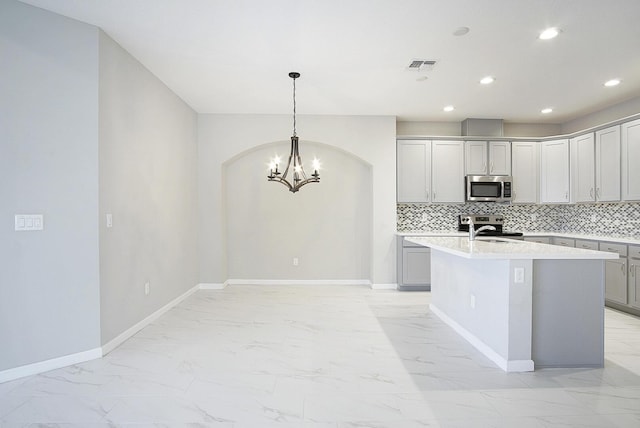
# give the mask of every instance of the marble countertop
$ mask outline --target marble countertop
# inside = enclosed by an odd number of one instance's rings
[[[623,244],[640,245],[640,239],[629,237],[618,237],[598,235],[581,234],[571,233],[526,231],[521,231],[525,237],[537,236],[535,237],[560,237],[572,239],[591,240],[613,242]],[[405,237],[457,237],[468,236],[468,232],[462,232],[447,230],[442,231],[419,231],[397,232],[395,235]]]
[[[472,259],[500,259],[504,260],[519,259],[552,259],[556,260],[567,259],[615,259],[619,258],[618,254],[614,253],[553,245],[493,237],[480,237],[473,241],[469,241],[467,236],[434,236],[426,237],[410,236],[405,239],[410,242],[465,258]]]

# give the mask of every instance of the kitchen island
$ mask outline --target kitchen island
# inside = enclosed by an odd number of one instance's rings
[[[406,237],[410,242],[431,248],[431,310],[501,368],[507,372],[532,371],[536,367],[602,367],[604,363],[604,260],[618,258],[617,254],[592,250],[571,248],[500,238],[479,238],[470,242],[467,237]]]

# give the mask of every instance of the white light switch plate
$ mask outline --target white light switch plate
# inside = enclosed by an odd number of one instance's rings
[[[26,215],[15,215],[15,231],[36,231],[43,230],[44,226],[43,215]]]

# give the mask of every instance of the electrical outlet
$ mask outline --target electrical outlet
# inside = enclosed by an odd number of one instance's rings
[[[534,213],[533,215],[532,213],[530,217],[532,222],[535,222],[537,218],[537,214]]]
[[[113,224],[112,214],[108,213],[107,215],[106,213],[106,227],[108,228],[112,228]]]
[[[476,298],[474,294],[471,294],[470,297],[470,307],[473,309],[475,309],[476,303]]]
[[[593,223],[597,222],[597,216],[596,214],[592,214],[591,217],[591,222],[595,222]]]
[[[525,269],[522,267],[516,267],[514,270],[514,283],[524,283],[524,279]]]
[[[427,213],[422,213],[421,217],[421,221],[424,223],[428,222],[429,217]]]
[[[150,293],[150,283],[151,282],[147,281],[144,286],[144,289],[145,295],[149,295]]]
[[[293,260],[293,266],[298,266],[299,264],[299,259],[296,257],[294,257]]]

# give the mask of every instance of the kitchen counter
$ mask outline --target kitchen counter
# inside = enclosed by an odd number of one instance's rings
[[[431,311],[507,372],[530,371],[537,367],[602,367],[604,363],[604,259],[616,259],[618,254],[498,238],[477,238],[473,243],[463,236],[415,237],[406,238],[413,243],[431,248]]]
[[[519,259],[600,259],[617,259],[619,254],[606,252],[523,241],[497,237],[476,237],[475,241],[468,241],[468,233],[463,236],[406,237],[407,241],[468,259],[500,259],[504,260]]]
[[[572,233],[549,232],[529,231],[519,231],[526,237],[530,237],[534,236],[539,237],[559,237],[572,239],[589,240],[613,242],[632,245],[640,245],[640,239],[632,237],[624,237],[605,235],[580,234]],[[443,230],[441,231],[409,231],[397,232],[396,235],[400,237],[428,237],[438,236],[447,237],[468,236],[468,233],[464,232],[460,232],[453,230]]]

